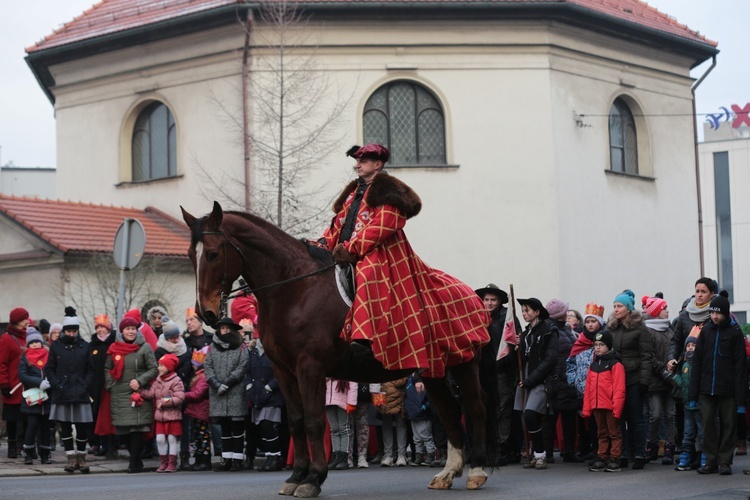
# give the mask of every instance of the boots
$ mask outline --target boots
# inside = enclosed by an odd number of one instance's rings
[[[177,472],[178,469],[177,464],[177,455],[168,455],[168,463],[166,468],[164,472],[170,473]]]
[[[245,470],[244,469],[244,459],[232,459],[231,462],[231,466],[230,470],[234,472],[241,471]]]
[[[82,474],[88,474],[90,473],[90,469],[85,460],[85,451],[77,453],[77,466]]]
[[[189,469],[190,465],[189,460],[190,462],[190,456],[189,452],[180,452],[179,457],[180,460],[179,465],[179,470],[183,471]]]
[[[659,442],[648,442],[646,452],[646,460],[650,462],[655,462],[658,458],[659,446]]]
[[[674,459],[675,443],[668,443],[665,445],[664,454],[662,460],[662,465],[671,465],[674,463]]]
[[[17,446],[16,441],[17,440],[8,438],[7,442],[8,450],[7,454],[7,458],[12,459],[16,459],[17,457]]]
[[[230,471],[232,467],[232,459],[230,458],[226,458],[222,457],[220,461],[220,463],[215,466],[214,465],[213,471],[218,472],[226,471]]]
[[[337,469],[337,467],[342,459],[341,454],[342,452],[337,451],[333,451],[331,455],[331,458],[327,468],[329,469],[327,470],[333,470]],[[346,460],[346,455],[344,452],[344,456],[343,459]]]
[[[33,457],[31,452],[32,448],[28,448],[24,445],[24,465],[32,465],[33,463]]]
[[[335,470],[346,470],[349,468],[348,463],[348,453],[345,451],[341,451],[343,452],[339,452],[339,461],[335,466]]]
[[[282,470],[283,465],[282,463],[282,459],[281,455],[272,455],[267,457],[268,458],[263,470],[269,472]]]
[[[51,463],[50,454],[50,450],[48,449],[40,448],[39,453],[41,461],[41,464],[45,465]]]
[[[160,473],[165,473],[167,468],[169,457],[168,455],[160,455],[160,465],[156,470],[155,472]]]
[[[434,460],[431,461],[430,464],[431,467],[445,467],[446,459],[446,450],[438,448],[436,447]]]
[[[206,471],[211,470],[211,455],[194,455],[194,464],[190,468],[191,471]]]
[[[422,453],[417,453],[414,459],[411,463],[412,466],[416,466],[417,467],[421,465],[424,461],[424,454]]]
[[[747,455],[747,440],[745,439],[741,439],[737,441],[736,446],[736,455],[739,456],[743,455]]]
[[[142,472],[143,466],[142,458],[143,444],[143,433],[135,432],[129,434],[130,455],[129,466],[126,473],[138,473]]]
[[[65,471],[69,473],[74,473],[74,472],[78,467],[78,465],[77,454],[67,454],[68,463],[67,464],[64,468],[64,472]]]

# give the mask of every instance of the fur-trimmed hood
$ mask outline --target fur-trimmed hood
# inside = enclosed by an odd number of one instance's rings
[[[407,219],[417,215],[421,209],[421,199],[412,189],[403,182],[396,178],[389,175],[384,171],[376,175],[366,193],[365,200],[368,206],[374,207],[384,205],[390,205],[395,207],[401,211],[406,215]],[[341,211],[347,198],[358,186],[358,179],[355,179],[347,185],[333,205],[333,210],[336,214]]]
[[[619,329],[621,327],[627,330],[633,330],[641,327],[644,323],[643,317],[640,311],[633,310],[622,320],[617,320],[612,313],[608,319],[607,328],[611,330]]]

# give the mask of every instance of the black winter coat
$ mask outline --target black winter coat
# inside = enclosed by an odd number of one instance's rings
[[[51,386],[50,394],[52,404],[78,403],[91,403],[89,391],[93,381],[94,373],[92,360],[89,354],[89,344],[78,335],[73,345],[63,342],[63,332],[60,338],[51,344],[48,362],[45,368],[45,374]]]
[[[528,325],[521,335],[522,363],[528,368],[527,373],[523,381],[524,388],[528,390],[544,382],[548,398],[554,398],[556,385],[556,374],[555,370],[558,354],[558,341],[559,333],[557,328],[551,320],[547,319],[539,322],[532,328]]]
[[[244,385],[247,389],[248,384],[252,384],[251,388],[246,390],[246,399],[250,407],[258,408],[271,407],[280,407],[284,405],[284,399],[279,384],[274,375],[272,362],[266,354],[261,355],[257,348],[254,348],[249,351],[249,359],[247,371],[244,380]],[[265,387],[267,384],[272,390],[268,391]]]
[[[740,328],[737,324],[730,320],[732,324],[717,325],[710,321],[704,324],[693,355],[693,364],[689,384],[689,401],[698,401],[699,395],[729,396],[734,397],[736,406],[745,406],[747,383],[747,372],[744,337]]]
[[[93,335],[88,348],[89,356],[92,360],[93,376],[91,385],[89,389],[89,393],[94,400],[94,407],[95,405],[94,415],[98,414],[98,408],[105,385],[105,377],[104,373],[107,356],[107,351],[110,345],[116,341],[116,331],[113,330],[107,338],[103,341],[99,339],[96,335]]]
[[[23,384],[24,391],[33,388],[38,388],[44,378],[44,370],[38,367],[31,365],[25,355],[22,355],[19,364],[18,378]],[[42,415],[49,415],[51,404],[50,398],[40,404],[32,406],[27,406],[25,399],[22,397],[21,407],[20,411],[25,414]],[[46,392],[49,394],[49,390]]]
[[[557,379],[556,394],[554,406],[555,410],[559,411],[574,410],[580,409],[580,401],[575,387],[569,385],[567,381],[566,370],[567,365],[566,362],[577,337],[569,328],[564,321],[554,321],[559,333],[558,340],[557,361],[555,370]]]
[[[495,404],[497,389],[496,362],[495,360],[502,336],[504,324],[504,320],[507,312],[506,308],[501,306],[491,314],[491,322],[488,328],[490,338],[490,342],[481,349],[479,368],[479,375],[482,388],[491,404]]]
[[[214,334],[204,331],[203,335],[198,336],[194,336],[188,333],[183,334],[183,338],[188,348],[188,352],[192,354],[193,351],[201,349],[207,345],[213,344],[214,338]]]
[[[711,322],[710,318],[703,323],[699,324],[690,319],[689,313],[685,310],[680,312],[673,328],[674,332],[671,341],[669,352],[668,361],[673,359],[678,361],[684,350],[684,345],[686,340],[695,325],[706,325]]]

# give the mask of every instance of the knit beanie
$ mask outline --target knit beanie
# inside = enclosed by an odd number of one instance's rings
[[[728,299],[720,295],[716,295],[710,302],[709,310],[713,312],[718,312],[722,314],[727,318],[729,318],[730,312],[730,305]]]
[[[125,315],[127,316],[124,316],[119,325],[119,331],[122,332],[125,328],[129,327],[133,327],[137,328],[140,326],[140,322],[135,319],[132,317]]]
[[[609,331],[605,330],[604,331],[597,333],[595,337],[595,341],[601,341],[607,346],[609,350],[612,350],[613,344],[613,336]]]
[[[565,320],[568,310],[568,305],[564,302],[558,299],[552,299],[546,304],[546,308],[549,314],[549,317],[554,320]]]
[[[620,303],[624,305],[628,310],[628,311],[632,311],[634,307],[634,295],[626,293],[630,290],[626,290],[625,292],[621,293],[615,297],[613,303]]]
[[[181,332],[179,326],[173,321],[166,316],[162,316],[162,332],[165,339],[171,339],[179,336]]]
[[[645,314],[646,313],[652,318],[657,318],[662,311],[667,308],[667,304],[665,300],[655,297],[644,296],[642,299],[642,303]]]
[[[32,342],[38,342],[43,343],[43,338],[40,332],[38,332],[35,328],[31,327],[27,327],[26,336],[26,344],[27,348]]]
[[[65,315],[62,322],[63,330],[78,330],[80,327],[80,322],[75,309],[68,305],[65,309]]]
[[[125,317],[129,317],[134,319],[138,322],[139,326],[142,321],[140,310],[136,309],[131,309],[124,314]]]
[[[698,336],[694,336],[692,335],[687,337],[685,342],[685,346],[686,346],[690,343],[692,343],[697,344],[698,338],[699,334],[700,336],[700,331],[697,332]]]
[[[17,307],[19,308],[15,308],[10,312],[9,321],[12,324],[16,324],[20,322],[29,318],[29,314],[27,310],[21,307]]]
[[[50,332],[56,330],[62,330],[62,324],[57,322],[50,325]]]
[[[41,334],[48,334],[50,330],[50,323],[46,319],[43,319],[39,320],[39,330]]]
[[[166,367],[169,372],[173,372],[179,364],[179,360],[174,354],[168,353],[163,356],[159,359],[158,363]]]

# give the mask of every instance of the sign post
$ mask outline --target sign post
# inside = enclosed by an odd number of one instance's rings
[[[118,295],[117,314],[117,325],[120,322],[124,314],[123,306],[127,280],[125,272],[130,270],[136,267],[142,258],[145,249],[146,239],[145,232],[143,227],[139,220],[131,218],[125,218],[123,222],[119,227],[114,240],[113,255],[115,263],[120,270],[120,279]]]

